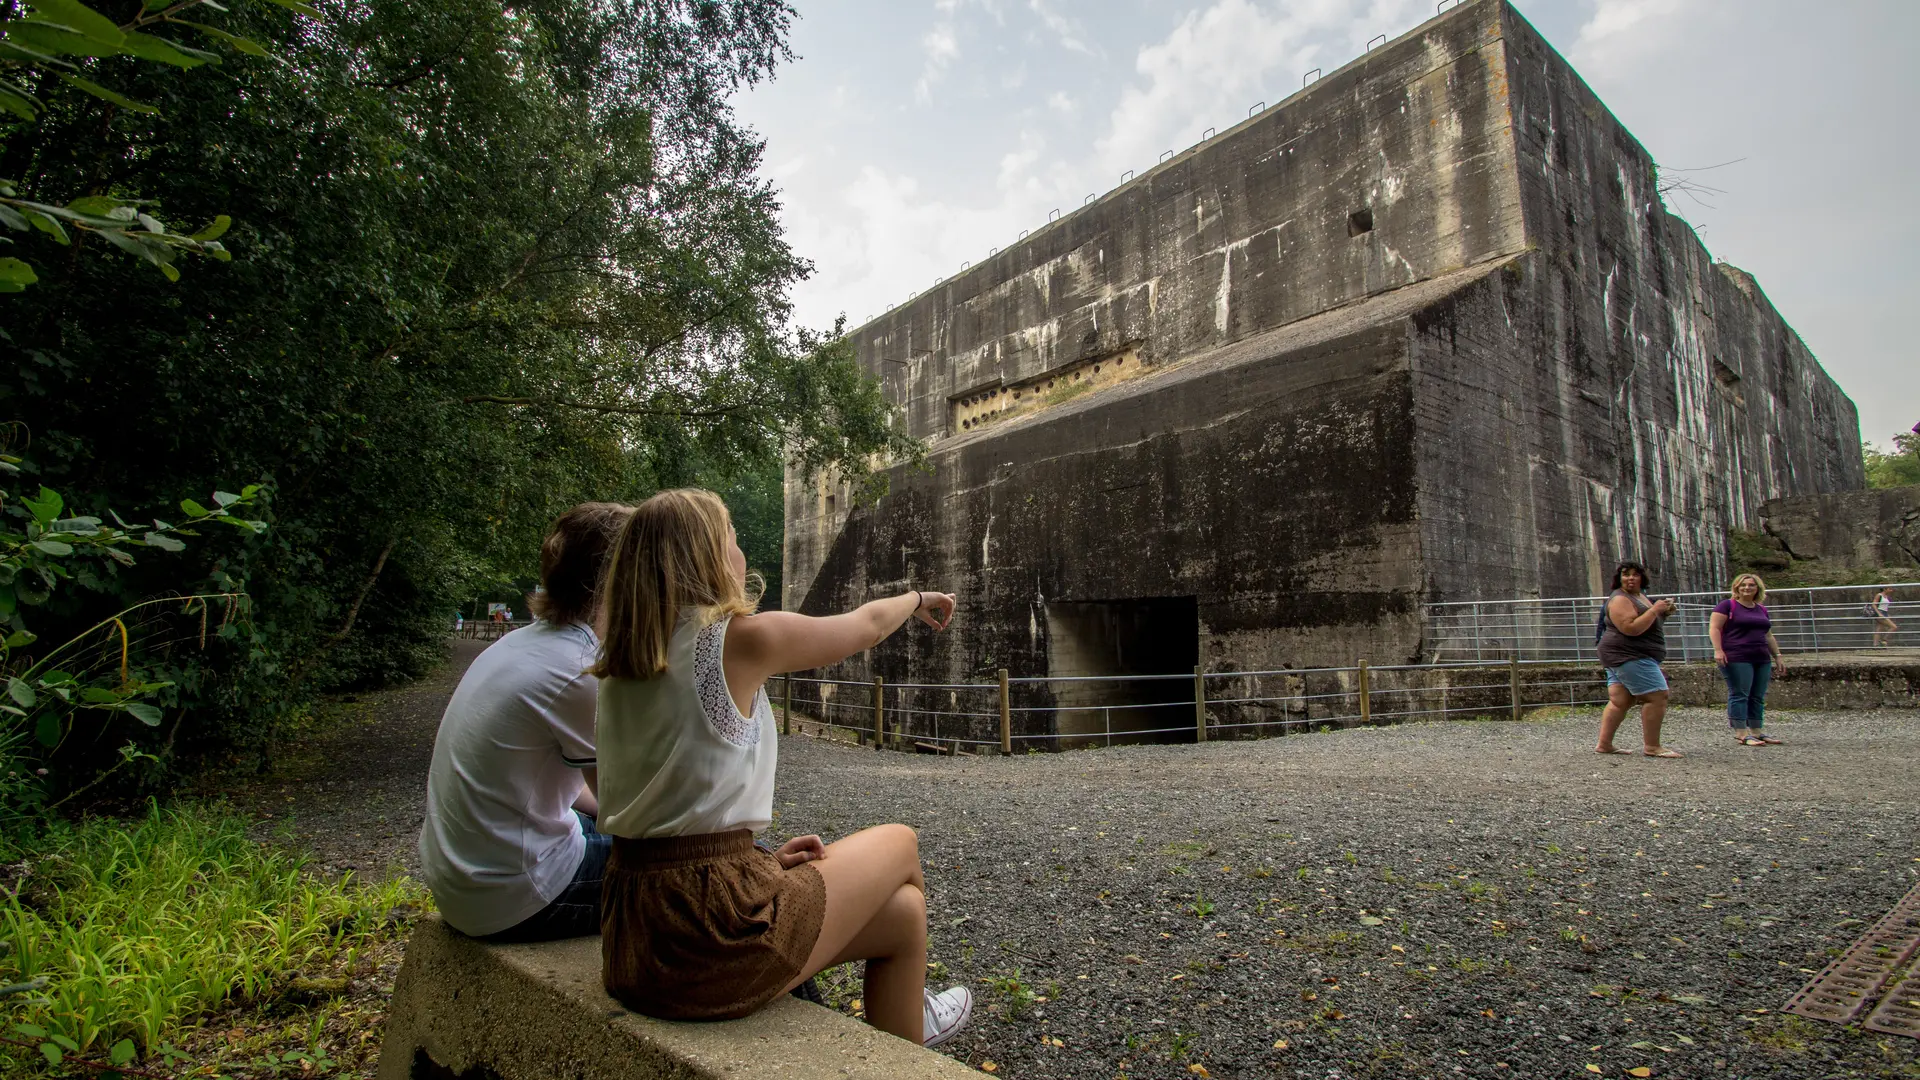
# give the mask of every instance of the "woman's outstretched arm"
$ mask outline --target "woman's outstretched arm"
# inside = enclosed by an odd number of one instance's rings
[[[950,594],[921,590],[870,602],[853,611],[829,617],[812,617],[789,612],[769,612],[733,618],[727,632],[724,662],[730,689],[754,688],[772,675],[827,666],[874,647],[915,616],[936,630],[944,629],[954,614],[956,599]]]

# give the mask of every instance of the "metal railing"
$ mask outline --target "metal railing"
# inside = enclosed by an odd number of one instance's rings
[[[1012,678],[1002,669],[993,683],[893,683],[790,675],[769,681],[768,691],[778,705],[783,730],[887,749],[947,753],[1081,748],[1128,743],[1268,737],[1308,730],[1473,716],[1519,719],[1528,708],[1604,704],[1605,688],[1602,670],[1509,660],[1505,662],[1341,667],[1268,671]]]
[[[1595,629],[1605,597],[1591,597],[1434,603],[1426,606],[1427,653],[1437,662],[1515,659],[1526,661],[1591,661],[1594,657]],[[1765,601],[1783,653],[1868,652],[1920,646],[1920,582],[1889,584],[1897,631],[1885,632],[1869,608],[1880,586],[1847,586],[1769,590]],[[1713,607],[1728,596],[1724,593],[1663,594],[1655,591],[1652,596],[1671,596],[1679,607],[1663,624],[1667,651],[1670,660],[1710,659],[1713,652],[1708,630]]]
[[[530,625],[531,620],[502,620],[468,619],[457,622],[451,631],[455,637],[460,638],[493,641],[514,630]]]

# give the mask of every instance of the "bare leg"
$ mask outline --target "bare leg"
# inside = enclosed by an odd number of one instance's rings
[[[867,1016],[873,1026],[918,1044],[924,1039],[923,998],[927,942],[923,875],[919,863],[916,834],[909,827],[895,824],[868,828],[827,846],[825,857],[813,863],[827,885],[826,909],[819,937],[794,986],[833,965],[862,958],[867,961],[865,984]]]
[[[1610,753],[1614,748],[1614,737],[1625,718],[1627,710],[1632,700],[1624,686],[1615,684],[1608,687],[1608,702],[1603,711],[1598,743],[1596,749],[1601,752]]]
[[[1648,753],[1658,753],[1662,748],[1660,737],[1664,716],[1667,710],[1669,695],[1669,691],[1661,691],[1638,698],[1642,704],[1641,717],[1644,750]]]

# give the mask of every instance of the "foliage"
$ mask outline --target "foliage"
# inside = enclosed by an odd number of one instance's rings
[[[123,1039],[144,1055],[154,1055],[187,1021],[226,1002],[258,999],[278,991],[297,973],[386,933],[389,914],[396,906],[424,902],[420,888],[403,878],[381,885],[323,881],[303,873],[299,862],[248,839],[245,823],[207,808],[154,809],[136,823],[99,819],[59,828],[27,850],[10,852],[24,875],[0,892],[0,926],[13,948],[0,956],[0,983],[46,979],[44,991],[0,999],[6,1009],[6,1034],[27,1023],[29,1042],[47,1041],[66,1053],[105,1060]],[[17,1077],[46,1064],[38,1050],[0,1044],[0,1072]]]
[[[224,638],[239,633],[232,617],[246,599],[239,592],[201,593],[147,600],[124,607],[51,647],[36,647],[40,640],[28,624],[29,611],[45,609],[63,583],[99,593],[120,568],[136,566],[133,547],[178,552],[187,546],[179,537],[199,535],[195,525],[220,523],[254,535],[266,530],[265,523],[238,515],[262,494],[257,484],[235,494],[216,490],[211,509],[190,498],[179,505],[188,525],[154,519],[149,526],[133,526],[111,511],[113,526],[92,515],[67,515],[61,494],[43,486],[32,496],[15,496],[9,483],[0,483],[0,680],[4,681],[0,720],[0,838],[32,826],[45,799],[44,778],[70,736],[97,740],[119,715],[152,729],[162,723],[162,710],[153,701],[174,684],[131,664],[135,636],[147,647],[169,612],[190,619],[197,616],[203,647],[212,604],[222,607],[213,632]],[[156,760],[131,741],[118,744],[118,759],[82,782],[88,786],[134,760]],[[0,452],[0,478],[18,474],[20,457]],[[92,721],[84,730],[76,728],[75,719],[84,712]]]
[[[0,19],[0,110],[28,122],[38,119],[46,105],[26,84],[65,83],[114,106],[136,112],[155,112],[155,108],[81,76],[86,58],[127,57],[188,69],[222,61],[218,54],[183,43],[181,32],[260,57],[268,54],[258,43],[216,27],[182,17],[199,9],[226,10],[211,0],[154,0],[141,4],[124,23],[117,23],[77,0],[26,0],[31,14]],[[175,233],[138,201],[93,193],[60,205],[23,198],[10,180],[0,180],[0,224],[18,232],[40,231],[61,245],[71,245],[68,229],[92,235],[157,267],[168,280],[179,279],[174,257],[181,252],[205,255],[224,261],[231,257],[218,239],[231,224],[224,214],[193,235]],[[0,258],[0,293],[18,293],[40,279],[29,263],[16,257]],[[312,9],[294,0],[268,0],[291,10],[312,13]],[[150,32],[164,28],[171,36]]]
[[[1891,451],[1884,451],[1863,440],[1862,447],[1868,489],[1873,489],[1920,484],[1920,434],[1901,433],[1893,437]]]
[[[144,114],[83,94],[47,94],[37,121],[0,129],[0,173],[40,203],[79,191],[193,220],[232,219],[222,241],[234,256],[173,283],[76,256],[36,266],[41,284],[9,300],[4,319],[18,362],[0,366],[0,414],[34,418],[36,482],[66,492],[79,514],[104,517],[103,506],[155,506],[237,474],[272,485],[258,515],[274,528],[247,545],[225,540],[205,550],[216,575],[251,584],[251,633],[243,641],[149,664],[195,721],[181,732],[180,752],[258,757],[315,691],[415,675],[437,657],[446,618],[464,598],[531,575],[543,530],[561,510],[584,499],[637,499],[670,482],[771,475],[784,458],[861,477],[869,462],[916,454],[836,329],[818,335],[791,326],[787,291],[810,270],[781,239],[775,193],[758,175],[762,144],[733,118],[728,95],[768,77],[783,58],[791,10],[777,0],[535,0],[507,8],[480,0],[321,2],[317,21],[270,5],[235,6],[221,25],[275,55],[178,72],[124,55],[75,58],[87,79],[158,110]],[[142,567],[122,569],[99,600],[42,619],[67,634],[180,583]],[[75,234],[70,257],[95,239]],[[110,319],[92,298],[114,297]]]

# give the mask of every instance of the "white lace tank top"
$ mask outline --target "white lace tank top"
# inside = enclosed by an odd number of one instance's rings
[[[694,617],[686,617],[670,642],[668,670],[650,680],[603,679],[599,682],[597,719],[599,831],[619,837],[644,838],[696,835],[746,828],[758,833],[770,824],[778,738],[765,688],[755,693],[749,716],[741,714],[730,696],[722,665],[727,618],[701,628]]]

